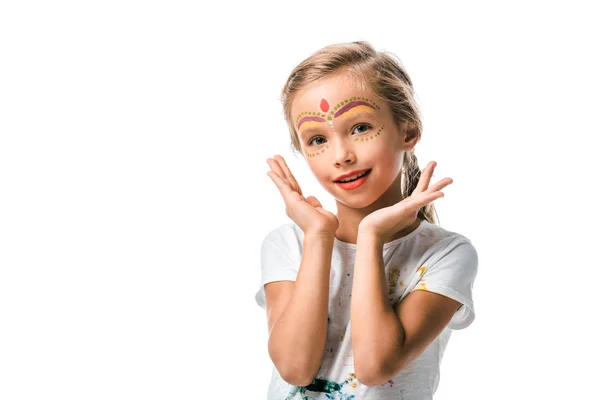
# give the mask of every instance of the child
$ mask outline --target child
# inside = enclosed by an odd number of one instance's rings
[[[472,289],[478,266],[477,252],[468,237],[438,227],[432,202],[444,195],[440,190],[453,182],[449,177],[430,185],[435,161],[420,171],[414,149],[421,136],[420,115],[413,96],[412,82],[398,60],[387,53],[376,52],[366,41],[327,46],[301,63],[291,74],[282,92],[282,102],[294,149],[302,153],[316,179],[336,199],[337,215],[325,210],[314,196],[306,197],[281,156],[266,160],[272,170],[267,173],[283,196],[287,214],[293,221],[270,232],[262,242],[261,253],[262,282],[255,299],[267,312],[269,338],[268,350],[274,366],[267,399],[431,399],[438,386],[440,361],[452,331],[465,328],[474,321]]]

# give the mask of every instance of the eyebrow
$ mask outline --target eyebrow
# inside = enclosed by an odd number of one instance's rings
[[[306,122],[312,121],[317,122],[325,122],[325,119],[321,117],[313,116],[307,116],[300,119],[297,128],[299,130],[301,125]]]
[[[347,103],[334,114],[334,118],[336,118],[347,112],[351,109],[358,106],[367,106],[371,108],[375,109],[375,107],[369,103],[364,101],[352,101],[348,103]]]

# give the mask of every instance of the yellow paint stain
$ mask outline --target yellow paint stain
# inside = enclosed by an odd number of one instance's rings
[[[425,272],[427,267],[424,265],[418,269],[419,274],[420,272],[420,277],[422,277],[423,276]]]
[[[421,280],[417,285],[414,290],[421,290],[428,291],[426,284],[424,280]]]
[[[353,382],[351,386],[353,387],[351,388],[356,388],[357,386],[356,382],[355,382],[354,383]]]
[[[400,270],[396,268],[393,268],[392,270],[391,268],[388,274],[388,279],[390,287],[395,287],[397,283],[397,281],[400,275]]]
[[[347,374],[356,379],[356,374],[354,372],[350,372]]]
[[[361,105],[362,106],[358,106],[354,107],[350,110],[341,115],[339,118],[344,119],[352,116],[359,112],[366,112],[371,114],[375,114],[375,110],[369,106]]]

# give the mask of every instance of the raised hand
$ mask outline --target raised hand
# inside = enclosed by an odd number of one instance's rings
[[[289,169],[282,156],[276,154],[275,157],[267,159],[267,162],[272,169],[266,174],[269,175],[279,190],[282,196],[286,206],[286,214],[302,229],[305,234],[329,234],[334,235],[338,228],[339,222],[336,216],[323,208],[321,204],[314,196],[304,197],[299,185]]]
[[[375,211],[363,218],[359,225],[359,232],[373,234],[381,239],[386,240],[395,233],[409,226],[415,222],[417,218],[418,212],[421,208],[439,198],[444,196],[442,189],[453,182],[451,178],[445,178],[429,187],[430,180],[437,163],[432,161],[422,170],[418,185],[410,195],[401,201],[392,206],[383,208]]]

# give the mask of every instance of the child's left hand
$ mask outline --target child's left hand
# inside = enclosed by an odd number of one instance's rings
[[[445,195],[440,190],[453,182],[451,178],[445,178],[428,188],[430,180],[437,163],[432,161],[423,169],[417,186],[411,195],[394,205],[377,210],[365,217],[359,224],[359,233],[365,233],[375,235],[384,242],[395,233],[409,226],[415,222],[417,218],[418,212],[422,207]]]

